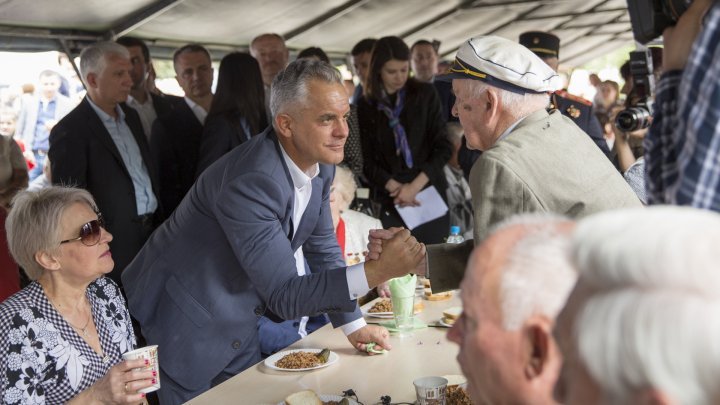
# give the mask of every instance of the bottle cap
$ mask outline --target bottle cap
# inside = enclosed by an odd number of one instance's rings
[[[459,235],[460,233],[460,227],[455,225],[453,225],[452,227],[451,225],[450,231],[451,235]]]

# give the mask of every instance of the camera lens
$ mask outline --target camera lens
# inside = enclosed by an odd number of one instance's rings
[[[615,122],[616,127],[622,131],[630,132],[645,128],[649,126],[650,112],[644,108],[629,108],[618,113]]]

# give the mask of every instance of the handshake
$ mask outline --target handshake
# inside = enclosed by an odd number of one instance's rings
[[[365,272],[370,288],[374,287],[392,278],[399,277],[409,273],[416,273],[425,274],[425,266],[426,248],[424,244],[417,241],[406,228],[389,228],[389,229],[370,230],[368,248],[369,252],[365,264]]]

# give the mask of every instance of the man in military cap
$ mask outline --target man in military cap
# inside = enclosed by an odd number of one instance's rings
[[[602,128],[598,120],[593,112],[593,106],[592,102],[571,94],[564,90],[558,90],[551,94],[551,102],[550,107],[558,110],[564,115],[573,120],[582,130],[588,134],[595,143],[603,152],[608,157],[610,152],[603,136]],[[519,42],[538,56],[555,71],[558,72],[559,59],[560,39],[556,36],[550,33],[535,31],[522,33],[519,38]]]
[[[513,41],[495,36],[479,36],[466,41],[459,49],[449,73],[435,80],[451,80],[456,100],[451,112],[460,120],[469,148],[484,151],[473,166],[470,177],[474,222],[474,242],[479,244],[498,223],[517,214],[531,212],[544,212],[560,214],[572,219],[580,218],[597,212],[624,207],[640,207],[641,203],[622,176],[605,156],[571,119],[553,109],[548,112],[549,94],[560,88],[561,82],[557,73],[527,48]],[[463,244],[442,244],[427,246],[427,268],[434,292],[457,288],[473,245],[473,241]],[[377,250],[382,251],[382,240],[390,236],[394,230],[379,230],[371,232],[369,259],[373,259]]]

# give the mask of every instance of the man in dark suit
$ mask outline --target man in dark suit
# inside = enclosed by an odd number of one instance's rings
[[[550,108],[558,110],[565,116],[569,118],[587,134],[605,155],[609,157],[610,153],[608,146],[604,138],[602,128],[593,111],[593,106],[592,102],[571,94],[564,90],[557,90],[551,96],[551,103]],[[555,71],[558,72],[560,41],[559,37],[549,33],[536,31],[530,31],[520,35],[519,42],[538,56]]]
[[[380,282],[403,275],[419,264],[424,254],[424,247],[405,230],[383,244],[383,252],[377,262],[346,267],[334,231],[329,204],[329,197],[335,165],[341,161],[348,130],[346,119],[350,111],[347,94],[338,71],[325,62],[302,59],[292,63],[274,79],[271,92],[272,127],[229,152],[203,172],[173,215],[153,235],[123,275],[131,311],[140,323],[148,343],[161,345],[163,357],[160,363],[163,388],[159,392],[161,404],[172,404],[185,402],[260,361],[260,347],[256,326],[258,318],[265,314],[272,318],[291,319],[328,312],[334,327],[340,327],[353,346],[365,352],[367,343],[374,342],[387,349],[389,344],[387,330],[379,326],[365,324],[355,300]],[[305,261],[311,273],[306,275]]]
[[[159,211],[157,197],[157,179],[147,143],[138,114],[124,104],[132,84],[130,73],[131,65],[128,51],[124,46],[110,42],[101,42],[90,46],[81,53],[80,71],[87,88],[87,95],[80,104],[61,120],[51,131],[49,152],[53,184],[73,185],[87,189],[94,197],[105,219],[107,230],[115,236],[110,244],[115,266],[110,276],[120,284],[120,273],[140,249],[154,228],[155,216]]]
[[[151,93],[147,88],[147,80],[152,63],[148,47],[145,42],[139,39],[130,37],[121,37],[116,42],[126,47],[130,54],[132,68],[130,73],[133,83],[130,93],[127,100],[127,105],[135,110],[139,114],[146,137],[150,139],[152,126],[154,122],[159,116],[163,116],[169,113],[171,109],[170,96]]]
[[[178,83],[186,93],[183,98],[171,97],[171,113],[159,117],[152,129],[151,149],[159,168],[161,189],[160,198],[165,213],[169,216],[176,208],[194,182],[199,156],[199,152],[204,123],[211,106],[213,97],[211,90],[213,79],[213,71],[210,53],[203,46],[196,44],[188,44],[176,50],[172,59]]]

